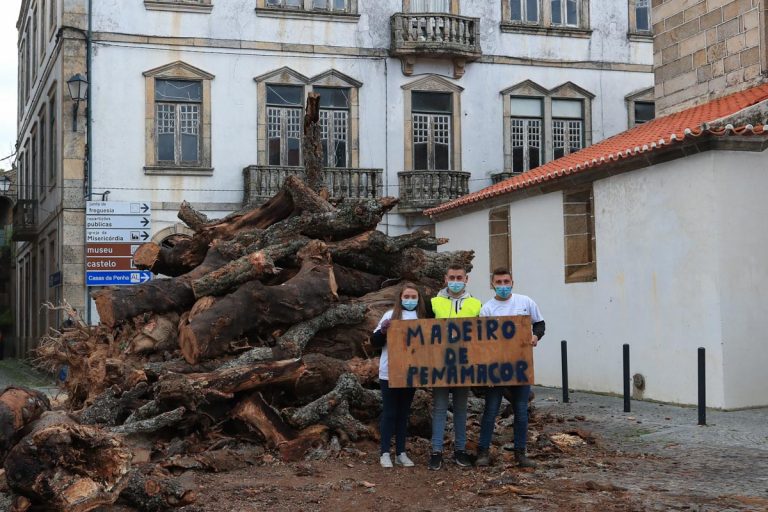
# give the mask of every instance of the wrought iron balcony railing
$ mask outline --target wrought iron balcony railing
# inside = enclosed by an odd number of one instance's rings
[[[14,241],[33,241],[37,233],[37,200],[21,199],[14,205],[13,214],[13,232],[12,237]]]
[[[331,198],[336,199],[348,198],[355,199],[377,198],[381,196],[383,185],[383,169],[335,168],[325,168],[324,173],[324,181]],[[244,205],[256,205],[264,203],[278,192],[284,181],[289,175],[297,175],[303,178],[306,170],[302,167],[272,166],[252,165],[244,169],[245,192],[244,199]]]
[[[398,207],[399,211],[405,213],[418,212],[464,195],[469,194],[469,181],[471,173],[467,172],[443,170],[431,171],[418,170],[416,171],[406,171],[398,173],[400,201]]]

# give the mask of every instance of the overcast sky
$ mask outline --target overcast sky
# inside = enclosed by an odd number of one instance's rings
[[[0,158],[4,158],[15,151],[17,112],[17,70],[17,32],[15,24],[18,17],[21,0],[0,0]],[[0,168],[9,169],[13,160],[11,159],[0,162]]]

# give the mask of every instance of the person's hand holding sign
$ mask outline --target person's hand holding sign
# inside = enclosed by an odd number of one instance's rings
[[[539,339],[539,338],[536,334],[532,334],[531,343],[532,346],[535,347],[537,346]]]
[[[387,319],[383,321],[381,325],[380,330],[383,333],[381,334],[386,334],[386,333],[388,329],[391,324],[391,320],[389,319]]]

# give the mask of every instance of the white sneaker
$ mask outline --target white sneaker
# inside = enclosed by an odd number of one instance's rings
[[[392,468],[393,464],[389,453],[385,453],[381,455],[380,460],[380,465],[384,468]]]
[[[396,459],[396,464],[405,467],[412,467],[415,465],[413,461],[409,458],[405,452],[403,452],[398,455]]]

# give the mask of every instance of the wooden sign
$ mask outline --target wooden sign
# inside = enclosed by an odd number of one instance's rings
[[[407,321],[397,320],[392,322],[387,333],[389,365],[389,386],[395,388],[491,386],[509,386],[534,384],[532,334],[530,316],[522,316],[411,320]]]

